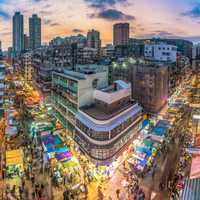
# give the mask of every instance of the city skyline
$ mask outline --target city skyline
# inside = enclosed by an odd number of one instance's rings
[[[0,39],[2,42],[3,50],[12,45],[12,17],[15,11],[20,11],[24,16],[25,33],[28,33],[28,18],[31,17],[35,12],[42,19],[42,43],[47,42],[56,36],[63,36],[72,35],[80,33],[86,35],[88,30],[93,29],[100,31],[103,44],[111,43],[113,39],[113,31],[112,33],[113,24],[119,22],[130,22],[130,36],[140,38],[149,38],[155,36],[173,38],[179,37],[191,40],[197,42],[200,38],[200,25],[200,0],[185,0],[187,1],[177,0],[175,4],[172,0],[165,2],[158,0],[153,0],[150,6],[146,0],[100,0],[75,0],[72,2],[62,0],[58,0],[56,3],[51,0],[19,0],[17,6],[16,5],[14,0],[0,0],[0,19],[2,22],[0,28]]]

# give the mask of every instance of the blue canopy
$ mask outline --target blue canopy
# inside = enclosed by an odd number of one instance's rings
[[[142,124],[142,129],[146,127],[148,124],[149,126],[150,121],[147,119],[143,121]]]
[[[166,135],[167,131],[167,128],[161,127],[156,127],[152,130],[152,134],[159,136],[163,136]]]
[[[139,165],[143,166],[144,167],[146,165],[147,161],[146,159],[142,160],[139,160]]]
[[[62,142],[60,138],[58,138],[60,137],[56,135],[55,137],[54,135],[54,144],[61,144]]]
[[[69,149],[66,147],[62,147],[60,148],[56,148],[55,151],[56,153],[60,153],[69,152]]]
[[[48,153],[54,152],[55,150],[52,144],[49,144],[45,145],[45,146]]]
[[[141,153],[145,153],[148,157],[152,155],[152,153],[148,148],[142,147],[137,147],[136,150],[136,152]]]

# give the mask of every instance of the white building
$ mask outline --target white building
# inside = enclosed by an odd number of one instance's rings
[[[165,62],[176,62],[177,56],[177,47],[173,45],[169,45],[164,43],[160,43],[158,44],[145,44],[144,53],[144,55],[145,59],[149,60]]]

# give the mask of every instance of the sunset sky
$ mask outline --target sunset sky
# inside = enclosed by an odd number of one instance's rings
[[[55,36],[64,36],[81,33],[85,35],[88,30],[93,28],[100,31],[103,44],[112,42],[112,25],[117,22],[125,21],[130,22],[131,28],[131,36],[139,38],[156,36],[161,37],[182,37],[197,42],[200,38],[200,0],[0,0],[0,39],[2,42],[4,50],[5,49],[12,44],[12,16],[15,11],[19,11],[24,15],[25,29],[25,33],[28,33],[28,19],[33,13],[37,13],[42,18],[42,43],[47,42]]]

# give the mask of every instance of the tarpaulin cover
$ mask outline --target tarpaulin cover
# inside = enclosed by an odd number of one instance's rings
[[[49,136],[42,137],[42,140],[45,145],[50,143],[53,144],[54,142],[54,137],[51,135],[47,135]]]
[[[136,150],[136,152],[140,153],[144,153],[148,155],[146,156],[151,156],[152,154],[152,152],[148,149],[144,147],[137,147]]]
[[[7,167],[9,165],[16,165],[21,164],[22,166],[23,162],[23,154],[21,149],[17,149],[19,150],[6,151],[6,163]]]
[[[63,167],[68,168],[72,168],[77,166],[77,163],[75,161],[71,160],[67,161],[64,161],[63,163]]]
[[[46,144],[45,147],[47,152],[50,153],[55,151],[55,149],[53,145],[51,144]]]
[[[60,137],[56,135],[55,137],[54,135],[54,144],[61,144],[62,142],[63,141],[59,138]]]
[[[199,133],[196,137],[195,143],[195,147],[200,148],[200,135]]]
[[[144,139],[143,142],[143,144],[149,148],[153,148],[152,147],[154,143],[152,140]]]
[[[45,145],[50,143],[53,144],[58,145],[56,144],[61,144],[62,143],[61,139],[57,136],[49,135],[42,137],[42,140]]]
[[[157,136],[162,136],[166,134],[167,130],[166,128],[160,127],[155,127],[152,132],[152,134],[159,135]]]
[[[200,166],[199,168],[200,164],[200,156],[198,155],[193,155],[192,157],[192,161],[190,175],[190,179],[199,178],[200,178]]]
[[[67,159],[71,158],[72,154],[69,152],[66,152],[62,153],[56,154],[56,159],[59,160]]]
[[[143,121],[142,124],[142,129],[146,127],[148,124],[149,126],[150,121],[147,119]]]
[[[196,178],[194,179],[186,179],[184,183],[184,189],[180,198],[180,200],[199,200],[200,198],[200,178]]]
[[[66,147],[63,147],[59,148],[55,148],[55,152],[58,153],[70,152],[68,151],[70,150]]]

